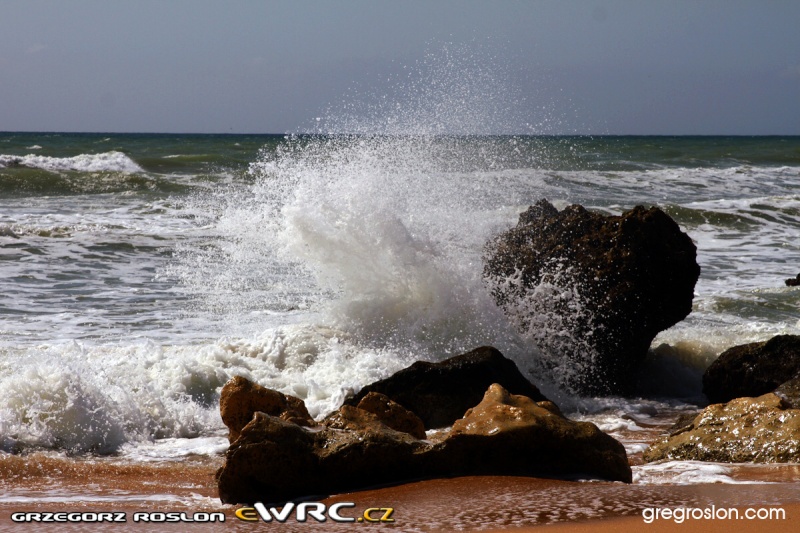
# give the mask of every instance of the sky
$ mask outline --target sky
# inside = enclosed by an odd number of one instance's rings
[[[322,116],[329,128],[347,128],[355,122],[329,118],[362,113],[378,124],[399,107],[430,116],[443,129],[456,128],[457,116],[472,117],[461,129],[481,133],[711,135],[799,135],[800,131],[800,5],[796,0],[530,1],[232,0],[0,0],[0,131],[194,132],[199,133],[277,133],[313,131]]]

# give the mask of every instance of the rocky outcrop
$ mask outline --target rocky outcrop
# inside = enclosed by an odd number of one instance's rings
[[[800,274],[799,274],[794,278],[790,278],[785,280],[785,285],[791,287],[800,286]]]
[[[228,381],[222,388],[220,399],[220,411],[222,420],[229,429],[229,439],[231,443],[237,439],[242,428],[250,422],[256,412],[261,412],[301,426],[315,426],[315,422],[309,414],[303,401],[298,398],[286,395],[251,382],[244,377],[238,376]]]
[[[357,405],[358,409],[374,414],[383,423],[394,430],[407,433],[418,439],[425,439],[426,436],[424,423],[418,416],[401,405],[393,401],[386,396],[376,392],[369,392]]]
[[[359,393],[345,402],[349,405],[357,405],[371,392],[381,393],[416,414],[423,422],[426,429],[446,427],[463,416],[466,410],[478,404],[487,388],[496,382],[514,394],[524,395],[537,401],[546,400],[539,390],[522,375],[514,362],[492,347],[481,347],[472,351],[435,363],[419,361],[385,379],[364,387]]]
[[[458,474],[521,475],[570,477],[587,475],[604,479],[631,482],[631,473],[624,447],[617,441],[600,430],[593,423],[572,421],[564,417],[553,403],[548,401],[537,402],[521,395],[513,395],[497,384],[492,384],[480,404],[468,411],[463,418],[456,421],[441,446],[442,461],[452,470],[457,470],[467,463],[466,471]]]
[[[769,393],[755,398],[749,397],[738,398],[724,404],[714,404],[707,407],[690,423],[677,428],[669,435],[646,450],[644,457],[645,461],[673,460],[690,460],[720,462],[746,462],[769,463],[800,461],[800,409],[790,408],[777,394]]]
[[[380,430],[384,425],[392,430],[408,434],[417,439],[424,440],[426,436],[421,420],[412,413],[384,396],[372,392],[367,398],[367,402],[363,401],[356,407],[344,405],[337,411],[331,414],[323,420],[322,425],[328,428],[362,432],[369,430]],[[373,410],[364,409],[363,405],[369,408],[378,408]]]
[[[224,503],[283,502],[303,496],[317,496],[416,479],[481,474],[574,477],[590,477],[631,482],[631,472],[623,446],[590,423],[572,421],[563,417],[551,402],[536,402],[529,398],[512,395],[498,385],[491,385],[481,402],[455,423],[452,430],[435,442],[416,439],[408,433],[394,430],[382,422],[375,414],[347,405],[325,420],[321,428],[309,429],[257,411],[226,453],[225,465],[217,473],[220,498]]]
[[[772,391],[785,382],[800,375],[800,336],[788,335],[779,335],[765,342],[752,343],[731,348],[722,353],[708,368],[703,377],[703,391],[712,403],[726,402],[734,398],[759,396]]]
[[[397,432],[379,423],[374,415],[364,412],[371,420],[358,430],[326,428],[310,430],[258,411],[227,451],[225,464],[217,473],[219,496],[223,503],[283,502],[302,496],[316,496],[412,478],[419,472],[407,470],[414,458],[429,449],[430,445],[405,433]]]
[[[484,276],[497,302],[524,333],[548,355],[555,374],[568,389],[585,394],[626,394],[633,390],[637,365],[642,362],[655,335],[685,318],[691,311],[694,287],[700,273],[694,244],[670,217],[659,209],[639,206],[618,216],[606,216],[588,211],[579,205],[571,205],[560,212],[544,199],[521,214],[517,225],[488,243],[485,255]]]

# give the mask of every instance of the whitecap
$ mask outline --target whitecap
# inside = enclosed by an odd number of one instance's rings
[[[18,166],[18,167],[35,168],[50,171],[113,172],[134,173],[145,172],[138,164],[124,153],[113,151],[96,154],[82,154],[72,157],[61,158],[55,157],[32,155],[21,156],[9,155],[0,155],[0,168]]]

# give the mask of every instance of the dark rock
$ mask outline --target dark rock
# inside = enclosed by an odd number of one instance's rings
[[[497,302],[517,325],[548,357],[553,372],[566,388],[585,394],[627,394],[634,389],[636,367],[644,358],[655,335],[685,318],[691,310],[694,287],[700,273],[694,244],[670,217],[659,209],[639,206],[618,216],[606,216],[588,211],[579,205],[572,205],[559,212],[544,199],[520,215],[519,224],[488,243],[485,255],[484,276]]]
[[[590,423],[572,421],[561,416],[550,402],[537,403],[529,398],[511,395],[498,385],[492,385],[481,402],[453,425],[452,431],[439,442],[417,440],[407,433],[393,430],[381,422],[376,415],[352,406],[344,406],[334,415],[326,419],[326,427],[307,429],[260,412],[256,413],[227,451],[225,465],[216,473],[220,497],[224,503],[281,502],[304,496],[316,496],[417,479],[466,475],[531,475],[569,477],[590,477],[631,482],[631,472],[623,446]]]
[[[796,286],[800,286],[800,274],[799,274],[794,278],[790,278],[785,280],[786,287],[787,286],[793,287]]]
[[[722,403],[738,397],[754,397],[773,391],[780,385],[800,373],[800,336],[786,335],[779,335],[765,342],[752,343],[733,347],[725,351],[709,366],[703,377],[703,391],[711,403]]]
[[[516,364],[491,347],[482,347],[437,363],[419,361],[387,378],[365,387],[356,395],[344,402],[349,405],[356,405],[371,392],[381,393],[416,414],[423,422],[426,429],[446,427],[463,416],[466,410],[478,404],[489,385],[497,382],[512,393],[526,396],[538,401],[547,399],[519,371]]]
[[[655,443],[644,452],[645,461],[672,460],[688,460],[722,462],[744,462],[771,463],[800,461],[800,410],[790,408],[775,394],[769,393],[762,396],[737,398],[725,404],[713,404],[704,409],[690,424]]]
[[[227,382],[222,389],[220,399],[220,411],[223,422],[229,429],[229,440],[232,444],[237,439],[242,428],[250,422],[256,412],[263,412],[301,426],[315,426],[315,422],[308,412],[303,401],[295,397],[286,395],[251,382],[244,377],[236,376]]]
[[[788,407],[795,409],[800,409],[800,374],[792,379],[783,383],[778,388],[774,390],[774,394],[781,398]]]
[[[698,413],[694,412],[692,413],[685,413],[678,416],[678,417],[671,427],[667,431],[668,436],[674,436],[689,430],[692,429],[694,421],[697,417]]]

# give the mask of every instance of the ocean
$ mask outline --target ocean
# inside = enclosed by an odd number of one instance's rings
[[[317,419],[337,408],[347,395],[418,360],[437,361],[485,344],[499,348],[571,417],[592,421],[621,440],[633,457],[678,414],[703,405],[699,376],[726,347],[800,331],[797,312],[800,290],[783,284],[800,272],[800,137],[576,136],[494,136],[413,134],[209,135],[84,133],[0,133],[0,459],[55,456],[70,461],[113,459],[128,464],[220,456],[228,444],[218,410],[220,388],[237,374],[304,400]],[[493,236],[516,224],[518,214],[542,197],[560,208],[576,202],[601,213],[618,214],[637,205],[659,206],[696,242],[701,272],[690,317],[656,337],[642,376],[640,398],[582,398],[559,388],[550,377],[536,372],[540,349],[518,333],[494,303],[482,279],[484,245]],[[717,464],[634,465],[636,484],[735,482],[731,469]]]

